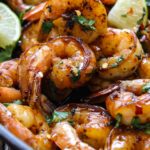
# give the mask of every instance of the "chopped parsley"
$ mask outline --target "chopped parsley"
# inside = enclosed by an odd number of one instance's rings
[[[127,14],[122,14],[121,17],[127,17]]]
[[[142,92],[145,93],[146,92],[150,92],[150,82],[146,83],[142,88]]]
[[[78,68],[76,72],[72,70],[71,71],[70,78],[73,83],[77,82],[80,78],[81,75],[79,74],[81,73],[79,69]]]
[[[23,104],[23,100],[16,100],[12,103],[3,103],[4,106],[7,107],[11,104],[23,105],[21,104]]]
[[[122,119],[122,115],[120,113],[118,114],[117,114],[115,118],[116,120],[115,128],[118,128],[120,125]]]
[[[46,119],[47,123],[50,124],[56,122],[56,123],[64,120],[67,119],[68,115],[69,117],[69,113],[68,112],[64,112],[54,111],[51,117],[47,116]]]
[[[47,34],[48,33],[50,32],[54,25],[53,24],[51,21],[44,21],[42,25],[42,29],[43,33]]]
[[[0,62],[1,62],[11,59],[12,55],[12,53],[15,48],[14,44],[12,45],[6,46],[6,48],[4,49],[0,49]]]
[[[119,56],[121,57],[117,58],[116,63],[112,64],[111,67],[114,68],[118,66],[124,59],[123,56]]]
[[[86,19],[84,16],[80,15],[81,16],[74,15],[72,18],[72,20],[80,25],[81,25],[81,26],[84,31],[90,30],[94,30],[97,28],[94,27],[95,21],[95,20],[90,19]]]
[[[131,126],[132,124],[133,128],[143,130],[146,132],[144,133],[150,134],[150,123],[143,124],[142,125],[140,120],[139,117],[134,117],[131,122]]]

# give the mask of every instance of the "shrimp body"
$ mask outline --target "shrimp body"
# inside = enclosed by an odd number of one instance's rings
[[[28,144],[36,150],[45,150],[50,149],[48,150],[53,150],[56,148],[54,147],[53,146],[52,142],[50,139],[49,130],[48,125],[42,125],[41,131],[38,132],[40,133],[32,132],[26,127],[30,127],[35,120],[36,120],[37,125],[36,127],[37,127],[41,125],[41,120],[43,124],[43,121],[45,121],[41,118],[44,118],[35,111],[33,111],[29,108],[22,106],[15,106],[13,105],[8,108],[14,113],[12,114],[4,105],[0,104],[0,123],[4,125],[7,129],[19,138]],[[19,117],[19,113],[20,111],[20,113],[25,112],[24,114],[20,114],[21,115],[26,118]],[[27,118],[26,113],[30,115]],[[37,116],[35,118],[35,114],[36,112]],[[21,120],[23,123],[23,124],[20,122]],[[35,132],[36,130],[37,129],[35,127]],[[27,121],[31,121],[31,123],[29,122]],[[13,110],[16,109],[17,107],[17,110]],[[18,110],[18,114],[17,112]],[[15,117],[16,115],[16,119]],[[33,132],[33,129],[32,130]]]
[[[73,122],[73,126],[82,141],[87,143],[93,147],[97,149],[102,148],[104,148],[105,142],[106,139],[112,127],[111,126],[111,118],[108,114],[106,110],[105,110],[100,107],[92,106],[93,105],[79,104],[70,104],[63,107],[58,108],[57,110],[60,111],[69,112],[67,113],[72,112],[72,114],[70,114],[67,120]]]
[[[10,87],[16,85],[18,81],[17,76],[17,69],[19,60],[18,59],[14,59],[14,60],[7,61],[0,63],[0,86],[6,87]]]
[[[52,132],[51,137],[52,135],[52,139],[57,145],[57,146],[63,150],[67,149],[68,150],[94,150],[94,148],[93,148],[87,144],[81,141],[78,136],[74,128],[67,122],[59,122],[61,123],[57,123],[53,129]]]
[[[148,134],[143,134],[145,133],[136,130],[136,131],[130,129],[122,128],[116,128],[116,129],[114,128],[111,132],[107,139],[106,146],[105,145],[105,150],[125,150],[129,149],[129,150],[133,149],[138,150],[149,150],[150,148],[150,138]]]
[[[11,8],[16,12],[18,13],[19,12],[24,12],[29,9],[34,5],[36,5],[44,0],[31,0],[33,1],[27,0],[6,0],[6,1]]]
[[[35,101],[40,97],[41,79],[47,74],[59,89],[72,88],[78,87],[82,85],[87,82],[90,78],[89,74],[91,74],[95,68],[96,66],[96,60],[94,55],[91,49],[85,44],[83,42],[76,39],[72,37],[66,37],[60,37],[52,40],[48,43],[42,44],[37,45],[26,51],[22,54],[19,65],[19,81],[21,90],[24,98],[26,98],[29,100]]]
[[[140,77],[146,79],[150,79],[150,71],[149,73],[150,67],[150,57],[145,57],[144,59],[143,57],[141,64],[140,64],[138,69]]]
[[[111,80],[124,78],[134,73],[138,66],[141,60],[141,55],[142,57],[143,52],[142,48],[134,32],[131,31],[126,29],[121,30],[119,29],[115,29],[109,28],[107,33],[99,37],[97,41],[96,42],[99,47],[100,47],[102,52],[104,56],[103,57],[105,58],[101,58],[98,63],[99,74],[101,78]]]
[[[111,116],[115,118],[118,115],[116,114],[121,114],[122,116],[121,123],[126,125],[130,125],[134,117],[139,117],[141,123],[146,123],[150,121],[150,95],[148,92],[148,86],[150,82],[150,80],[148,79],[136,79],[138,80],[121,81],[120,86],[120,90],[114,92],[107,97],[106,101],[106,105],[107,109],[111,115]]]
[[[42,27],[44,22],[49,21],[54,22],[54,26],[56,26],[60,29],[57,29],[60,31],[60,35],[72,35],[79,38],[83,39],[85,42],[89,43],[93,41],[101,34],[105,33],[106,31],[107,25],[107,21],[106,12],[105,8],[101,2],[96,0],[78,0],[74,1],[70,0],[60,0],[62,1],[56,0],[49,0],[46,5],[44,9],[43,13],[40,20],[39,27],[40,34],[39,35],[39,39],[40,41],[44,41],[47,39],[48,35],[48,33],[43,34]],[[77,23],[73,22],[75,23],[71,26],[67,27],[68,25],[68,21],[72,19],[64,17],[66,18],[65,19],[60,17],[65,16],[71,15],[71,13],[76,14],[77,11],[79,16],[82,15],[87,19],[95,21],[94,26],[95,29],[89,30],[84,31],[82,27]],[[59,19],[63,22],[60,27],[60,25],[56,23],[55,22],[58,18]],[[64,28],[61,27],[64,26]]]

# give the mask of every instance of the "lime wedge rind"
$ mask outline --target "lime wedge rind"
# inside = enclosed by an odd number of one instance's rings
[[[21,33],[21,25],[19,20],[15,13],[13,12],[12,11],[8,6],[1,2],[0,3],[0,47],[5,48],[6,46],[14,44],[20,37]]]

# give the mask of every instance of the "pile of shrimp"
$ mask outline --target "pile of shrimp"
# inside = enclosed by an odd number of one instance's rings
[[[138,38],[134,31],[127,29],[118,29],[110,27],[107,23],[107,14],[116,2],[116,0],[45,0],[36,0],[32,1],[26,0],[6,0],[7,4],[16,12],[23,13],[24,25],[20,42],[21,53],[20,57],[0,63],[0,123],[16,136],[36,150],[57,150],[55,149],[69,150],[150,150],[150,108],[150,60],[148,47],[150,47],[150,41],[149,23],[145,28],[145,33],[142,38]],[[146,49],[141,45],[146,45]],[[26,10],[32,7],[32,9]]]

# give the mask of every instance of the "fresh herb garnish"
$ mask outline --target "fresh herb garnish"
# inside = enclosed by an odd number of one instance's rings
[[[51,117],[47,116],[49,117],[46,117],[46,120],[48,124],[54,123],[55,122],[59,122],[64,120],[67,119],[68,115],[69,117],[69,113],[68,112],[64,112],[54,111]]]
[[[53,24],[51,21],[44,21],[42,25],[42,29],[43,33],[47,34],[48,33],[50,32],[54,25]]]
[[[131,122],[131,126],[132,124],[133,128],[143,130],[146,132],[144,133],[150,134],[150,123],[143,124],[142,125],[140,120],[139,117],[134,117]]]
[[[111,67],[114,68],[118,66],[124,59],[123,56],[119,56],[121,57],[117,58],[116,63],[112,64]]]
[[[94,30],[97,28],[94,27],[95,21],[95,20],[90,19],[86,19],[84,16],[80,15],[81,16],[74,15],[72,18],[72,20],[80,25],[81,25],[81,26],[84,31],[90,30]]]
[[[122,115],[120,114],[121,113],[117,114],[115,118],[116,120],[115,128],[118,128],[120,125],[120,123],[122,119]]]
[[[80,70],[78,68],[76,72],[73,70],[71,70],[70,78],[73,83],[77,82],[80,78],[81,74],[80,76]]]
[[[148,92],[149,94],[150,90],[150,82],[146,83],[142,88],[142,91],[143,93]]]
[[[140,55],[135,55],[139,61],[140,60],[142,59],[142,56]]]
[[[6,46],[5,49],[1,49],[0,52],[0,62],[1,62],[11,59],[12,55],[12,53],[15,48],[14,44],[12,45]]]
[[[3,103],[4,106],[7,107],[12,104],[22,105],[23,104],[23,100],[16,100],[11,103]]]

